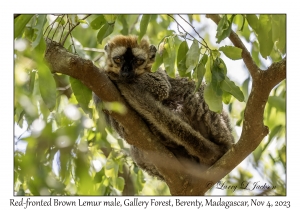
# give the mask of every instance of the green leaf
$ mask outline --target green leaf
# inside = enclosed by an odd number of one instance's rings
[[[34,15],[22,15],[18,16],[15,20],[14,18],[14,38],[16,38],[22,35],[23,32],[26,26],[26,25],[31,19]]]
[[[227,46],[223,46],[225,47],[220,47],[219,50],[223,52],[227,57],[233,60],[237,60],[242,58],[242,49],[238,48],[239,47]]]
[[[32,40],[34,37],[34,29],[32,27],[28,27],[26,26],[24,33],[25,38],[26,38],[31,41],[32,41]]]
[[[204,97],[205,101],[209,107],[210,110],[216,112],[221,113],[222,109],[223,109],[222,100],[222,95],[220,95],[216,94],[212,85],[213,84],[209,84],[204,90]]]
[[[114,28],[114,24],[110,24],[106,22],[100,29],[97,35],[97,39],[100,44],[102,44],[103,39],[110,35],[113,32]]]
[[[245,101],[244,100],[244,96],[243,93],[238,86],[235,85],[234,82],[230,81],[228,77],[226,76],[224,81],[221,82],[221,86],[222,90],[223,90],[231,94],[232,95],[241,102]]]
[[[229,21],[228,20],[226,15],[224,15],[220,21],[217,28],[217,33],[216,35],[217,41],[215,42],[219,43],[223,40],[230,35],[231,31],[231,22]]]
[[[163,62],[166,72],[171,76],[170,74],[168,73],[172,73],[172,69],[170,69],[170,58],[168,53],[166,49],[165,49],[163,53]],[[174,73],[172,76],[172,77],[174,77]]]
[[[42,38],[43,36],[43,29],[45,24],[47,20],[47,16],[45,15],[39,15],[37,19],[37,21],[36,25],[32,28],[35,29],[36,38],[32,44],[33,49],[34,48],[39,45],[39,44],[41,40],[42,39],[44,41]]]
[[[111,111],[122,114],[125,114],[127,110],[126,107],[127,106],[123,106],[125,105],[119,102],[103,102],[103,105],[106,110]]]
[[[33,195],[40,195],[39,189],[37,188],[40,187],[36,185],[38,185],[38,181],[40,181],[40,177],[36,177],[38,178],[36,180],[30,179],[27,184],[30,191]],[[34,175],[36,175],[35,173]]]
[[[118,15],[118,19],[121,23],[123,27],[121,31],[120,30],[121,34],[126,35],[128,35],[129,31],[128,24],[126,19],[126,15],[125,15],[121,14],[123,15]]]
[[[249,25],[247,20],[246,22],[246,15],[236,15],[234,19],[234,23],[238,26],[239,26],[243,25],[242,26],[237,32],[237,34],[242,36],[247,40],[245,41],[250,42],[250,35],[252,30],[252,28],[250,32],[250,27],[248,27]]]
[[[136,180],[136,184],[137,190],[138,192],[142,190],[144,186],[145,182],[145,178],[143,173],[142,170],[141,170],[137,167],[135,165],[134,170],[136,173],[137,175]],[[136,170],[137,170],[139,171],[136,172]]]
[[[175,41],[173,37],[170,37],[168,40],[168,44],[166,48],[165,48],[168,53],[169,58],[168,59],[169,67],[169,71],[167,71],[168,73],[171,77],[175,77],[175,66],[176,56]]]
[[[222,63],[220,58],[218,58],[214,60],[212,69],[211,70],[212,74],[212,78],[211,83],[213,88],[216,93],[220,96],[222,95],[221,84],[221,82],[225,79],[226,71],[226,67],[224,66],[224,62]]]
[[[33,53],[33,57],[34,57],[36,61],[41,61],[42,63],[42,59],[43,60],[46,48],[46,43],[44,39],[42,38],[38,44],[33,50],[32,53]]]
[[[61,151],[60,152],[60,157],[59,155],[60,165],[60,176],[62,179],[63,181],[67,176],[69,171],[68,170],[68,166],[69,162],[71,159],[71,153],[69,152],[67,152],[63,150]]]
[[[78,22],[83,24],[87,24],[88,26],[88,22],[86,20],[82,19],[78,19]]]
[[[152,67],[151,71],[156,72],[154,71],[158,71],[157,70],[163,62],[163,56],[159,54],[156,54],[155,61],[152,66]]]
[[[193,42],[191,46],[186,55],[186,66],[187,68],[186,73],[188,73],[192,71],[196,66],[198,64],[200,53],[198,42],[197,40],[193,40]]]
[[[119,190],[119,191],[123,191],[125,183],[125,182],[123,177],[117,177],[116,182],[115,188]]]
[[[103,15],[106,21],[110,24],[114,24],[117,17],[116,15],[108,14],[107,15]]]
[[[101,182],[98,190],[100,196],[101,195],[107,195],[109,192],[110,191],[109,186],[109,179],[105,177]]]
[[[270,55],[272,49],[274,44],[273,45],[272,36],[272,31],[271,20],[269,15],[260,15],[259,20],[259,28],[257,31],[259,44],[260,46],[260,52],[263,58],[265,58]]]
[[[241,29],[238,31],[243,31],[245,24],[245,18],[246,20],[245,15],[242,15],[243,22],[242,23]],[[240,17],[239,15],[238,17]]]
[[[119,168],[118,164],[111,159],[108,159],[105,166],[105,174],[107,177],[116,178],[117,178],[118,170],[118,166]]]
[[[188,14],[189,22],[192,23],[194,21],[200,22],[200,15],[198,14]]]
[[[178,49],[177,56],[177,66],[179,74],[181,77],[185,77],[186,75],[185,73],[187,68],[186,67],[186,59],[187,53],[189,49],[186,41],[183,41],[180,45]]]
[[[55,81],[47,65],[40,61],[38,64],[38,71],[39,87],[41,95],[42,98],[48,109],[51,111],[54,109],[56,102],[56,86]]]
[[[205,79],[207,83],[211,83],[212,77],[211,71],[213,62],[213,58],[212,55],[210,55],[208,60],[207,61],[205,75],[204,74],[205,78]]]
[[[86,114],[90,114],[91,112],[88,106],[92,98],[92,91],[81,82],[81,81],[71,77],[69,78],[72,89],[75,96],[80,106],[84,111]]]
[[[54,132],[56,136],[68,136],[68,137],[70,141],[69,141],[67,145],[66,142],[63,141],[65,140],[60,140],[63,142],[61,142],[57,139],[52,139],[52,141],[56,144],[57,148],[62,148],[66,146],[70,148],[68,149],[71,150],[72,146],[75,144],[79,134],[80,134],[80,124],[74,124],[70,126],[61,127],[59,128]],[[51,129],[49,132],[53,133]],[[46,133],[46,135],[50,135],[48,134]],[[65,144],[62,144],[63,143]]]
[[[56,22],[61,25],[63,26],[65,23],[65,22],[64,18],[60,17],[58,17],[55,22]]]
[[[271,106],[276,108],[277,110],[282,112],[286,112],[286,100],[284,98],[277,96],[270,96],[268,100],[268,102]]]
[[[280,51],[283,54],[285,54],[286,50],[286,15],[272,15],[272,40],[276,45],[276,46]]]
[[[240,127],[244,119],[244,110],[240,112],[238,122],[237,120],[236,125]]]
[[[165,69],[169,76],[174,77],[175,77],[175,70],[174,65],[175,67],[176,52],[175,47],[174,40],[171,36],[170,38],[166,38],[164,46],[163,55],[163,61]]]
[[[242,90],[245,97],[245,100],[246,102],[249,94],[249,85],[250,77],[249,77],[243,82],[242,86]]]
[[[272,160],[273,164],[274,165],[275,165],[277,161],[276,160],[270,152],[269,154],[268,154],[270,159]],[[277,177],[275,176],[274,178],[274,174],[275,174],[273,170],[272,178],[273,180],[271,181],[276,183]]]
[[[31,72],[30,70],[30,75],[29,88],[28,89],[30,94],[32,94],[34,87],[35,82],[36,70],[32,70]]]
[[[105,19],[103,15],[100,15],[92,21],[90,25],[91,25],[92,29],[97,30],[101,28],[107,21]]]
[[[270,56],[271,59],[273,63],[275,63],[281,61],[282,59],[283,52],[285,49],[282,51],[278,48],[278,43],[277,40],[274,44],[274,46],[269,56]]]
[[[22,186],[23,185],[21,185],[18,192],[17,191],[17,196],[25,196],[25,192]]]
[[[193,15],[192,14],[188,14],[189,22],[192,23],[193,19]]]
[[[246,20],[247,18],[248,23],[254,31],[257,31],[259,27],[259,22],[257,16],[253,14],[249,14],[251,15],[246,15]]]
[[[204,63],[199,63],[196,68],[197,84],[195,90],[196,91],[198,90],[202,83],[203,78],[205,73],[205,69],[206,70],[204,65],[202,64]]]
[[[203,79],[203,78],[205,74],[206,70],[205,66],[208,59],[208,56],[205,54],[204,54],[201,59],[196,69],[197,79],[197,84],[195,90],[195,91],[199,89],[198,88],[201,86]]]
[[[279,157],[285,169],[286,169],[286,145],[283,145],[281,149],[278,151],[279,155]]]
[[[104,169],[103,167],[99,172],[98,171],[94,177],[94,180],[97,184],[98,183],[102,182],[103,177],[105,176]]]
[[[259,56],[259,44],[257,40],[253,42],[252,45],[251,54],[254,61],[257,65],[261,65],[261,62]]]
[[[263,150],[261,143],[254,151],[252,154],[253,154],[254,160],[257,167],[259,162],[259,161],[261,157]]]
[[[20,127],[23,128],[23,117],[25,114],[25,112],[22,108],[22,112],[18,114],[19,113],[15,114],[15,120]],[[18,118],[16,117],[19,116]],[[19,108],[18,110],[20,110]]]
[[[270,143],[271,143],[272,139],[280,132],[283,126],[282,125],[278,125],[272,129],[271,128],[271,132],[270,132],[267,144],[264,146],[263,151],[265,151]]]
[[[147,29],[151,16],[152,15],[143,15],[140,23],[140,31],[138,39],[140,41],[142,38],[146,33]]]
[[[222,54],[218,51],[220,50],[211,50],[211,54],[214,59],[219,58],[221,55]]]
[[[204,65],[206,65],[207,61],[208,61],[208,57],[207,54],[204,54],[201,59],[200,62],[201,63]]]
[[[218,67],[221,68],[224,73],[225,76],[227,73],[227,68],[225,62],[224,63],[223,59],[219,58],[217,58],[218,62]]]
[[[229,104],[231,100],[232,96],[231,94],[223,90],[222,99],[222,100],[225,104]]]

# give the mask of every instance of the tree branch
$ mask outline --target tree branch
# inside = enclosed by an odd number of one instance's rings
[[[180,23],[171,15],[167,15],[174,20],[176,22],[177,26],[179,26],[184,32],[195,40],[197,40],[199,44],[206,48],[207,49],[209,49],[209,47],[208,47],[206,42],[205,41],[199,34],[193,26],[192,26],[188,23],[194,30],[203,41],[205,44],[204,44],[198,40],[192,35],[183,28],[184,27],[180,25],[182,24],[178,24]],[[179,15],[183,20],[187,22],[185,19],[184,19]]]
[[[231,171],[249,155],[253,152],[269,132],[268,128],[263,123],[263,115],[265,106],[271,91],[276,85],[286,78],[286,58],[277,63],[273,63],[267,70],[260,70],[254,62],[250,54],[243,44],[239,37],[232,31],[229,37],[233,44],[243,50],[242,57],[253,79],[253,84],[251,92],[245,108],[243,127],[241,136],[239,140],[228,152],[206,171],[206,178],[199,183],[206,183],[205,185],[199,184],[199,192],[205,192],[226,175]],[[207,17],[212,19],[217,25],[220,19],[219,15],[207,15]]]
[[[77,22],[76,24],[72,26],[72,29],[71,27],[65,36],[61,43],[62,43],[63,46],[67,38],[71,33],[80,23],[81,22]],[[81,19],[84,20],[90,16],[90,15],[91,14],[87,15],[83,18]],[[68,16],[67,15],[68,18],[69,28],[71,24],[71,21],[70,21]]]
[[[99,69],[89,60],[82,59],[80,57],[69,52],[59,44],[49,39],[46,40],[47,46],[45,59],[48,63],[53,74],[54,73],[60,73],[68,75],[80,80],[88,87],[99,97],[104,101],[112,102],[115,101],[122,103],[127,107],[127,112],[123,115],[113,112],[109,114],[124,127],[126,139],[128,143],[144,151],[146,155],[147,160],[153,164],[163,176],[170,189],[171,195],[188,195],[190,190],[193,186],[190,175],[188,175],[185,169],[172,153],[168,150],[160,143],[159,139],[150,132],[147,126],[137,113],[126,103],[115,86],[106,75],[103,70]]]
[[[235,46],[241,49],[242,49],[242,57],[244,62],[250,73],[253,78],[257,75],[259,70],[260,70],[253,60],[251,55],[236,33],[235,33],[232,31],[229,36],[229,38],[233,44]],[[219,15],[215,15],[209,14],[210,15],[206,15],[206,17],[212,19],[218,26],[218,24],[221,19]]]

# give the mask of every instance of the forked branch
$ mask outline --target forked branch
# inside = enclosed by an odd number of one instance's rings
[[[220,159],[206,171],[206,175],[207,179],[205,181],[206,185],[200,184],[198,186],[203,193],[216,183],[231,171],[249,155],[253,152],[269,132],[268,128],[263,123],[263,115],[265,106],[271,91],[274,87],[286,78],[286,58],[277,63],[272,64],[267,70],[262,70],[257,67],[250,54],[236,33],[231,32],[229,38],[235,46],[242,49],[242,57],[252,77],[253,83],[250,95],[246,105],[242,133],[240,138],[236,144]],[[219,23],[220,19],[219,15],[207,15],[207,17],[212,19],[217,24]]]

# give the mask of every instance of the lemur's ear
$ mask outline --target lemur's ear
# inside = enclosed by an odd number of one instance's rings
[[[154,45],[150,45],[149,50],[150,48],[149,52],[150,50],[149,57],[150,61],[154,61],[155,59],[156,54],[157,50],[157,49]]]

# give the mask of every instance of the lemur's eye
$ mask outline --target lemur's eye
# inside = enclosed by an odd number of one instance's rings
[[[145,60],[143,59],[137,59],[136,62],[137,65],[142,65],[143,64]]]
[[[113,59],[116,64],[120,64],[121,62],[121,57],[114,57]]]

